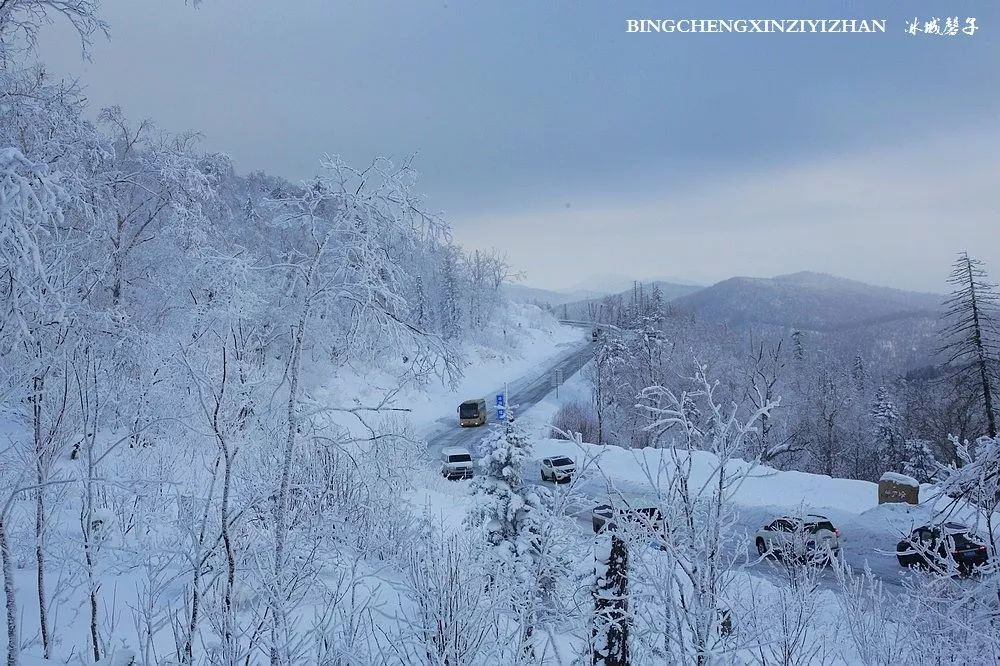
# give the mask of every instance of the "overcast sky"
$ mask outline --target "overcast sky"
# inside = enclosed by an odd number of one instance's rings
[[[325,152],[362,164],[378,154],[400,157],[415,153],[429,207],[444,211],[463,246],[502,248],[533,286],[565,288],[600,273],[642,278],[668,276],[707,283],[735,275],[773,275],[807,268],[897,287],[941,291],[953,255],[964,248],[986,260],[1000,280],[1000,13],[993,2],[909,2],[900,10],[883,1],[579,0],[268,0],[207,0],[196,10],[177,0],[103,0],[113,38],[95,42],[90,63],[81,62],[79,44],[59,26],[46,34],[42,54],[54,74],[79,76],[94,108],[119,103],[132,119],[151,118],[166,130],[199,130],[206,150],[228,152],[242,172],[260,169],[297,180],[309,177]],[[887,18],[890,35],[813,35],[625,34],[626,18]],[[976,16],[981,29],[973,38],[904,34],[904,19],[951,15]]]

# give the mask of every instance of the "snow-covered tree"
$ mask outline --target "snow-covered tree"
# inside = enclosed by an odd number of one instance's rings
[[[886,388],[880,387],[871,408],[870,416],[872,424],[872,431],[871,435],[874,446],[874,453],[884,466],[891,468],[901,465],[905,459],[903,450],[904,440],[900,416]]]
[[[473,479],[474,506],[468,516],[469,526],[484,529],[487,541],[494,551],[499,561],[514,568],[522,579],[527,572],[527,566],[533,556],[540,514],[544,509],[543,490],[525,480],[526,467],[531,455],[531,442],[519,421],[514,421],[512,412],[508,410],[508,417],[504,422],[494,427],[481,443],[480,474]]]
[[[981,261],[971,258],[963,251],[955,261],[949,280],[954,288],[950,298],[945,302],[947,326],[941,332],[944,343],[939,351],[945,355],[946,364],[953,365],[959,373],[974,378],[986,420],[987,434],[991,437],[996,437],[998,433],[995,403],[996,399],[997,365],[1000,358],[1000,332],[996,320],[996,313],[1000,306],[1000,296],[991,282]]]
[[[595,547],[594,581],[592,587],[594,610],[590,637],[592,654],[591,662],[596,666],[627,666],[630,662],[629,632],[631,621],[629,614],[628,591],[629,572],[628,563],[628,548],[626,542],[615,534],[600,540]]]
[[[480,473],[473,481],[474,505],[466,519],[471,528],[485,531],[486,542],[498,572],[498,579],[509,581],[511,586],[511,602],[521,618],[523,649],[530,652],[536,607],[540,593],[539,587],[541,528],[548,511],[548,495],[545,490],[525,481],[526,464],[530,458],[531,443],[527,434],[509,409],[506,421],[494,427],[481,443]]]
[[[641,639],[668,662],[704,664],[731,652],[731,608],[736,565],[731,547],[727,547],[737,520],[732,504],[732,493],[753,470],[756,459],[750,437],[759,424],[761,416],[778,406],[776,400],[744,414],[736,403],[724,407],[714,395],[719,384],[708,379],[706,369],[700,365],[689,382],[689,389],[678,393],[664,386],[651,386],[641,392],[639,408],[647,418],[647,427],[666,451],[655,467],[649,465],[645,472],[668,532],[655,540],[665,553],[664,557],[632,558],[632,572],[640,571],[656,602],[636,610],[648,628]],[[694,478],[696,452],[708,452],[711,467],[704,480]],[[702,427],[692,422],[685,404],[691,399],[698,404],[706,424]],[[639,573],[630,573],[630,585],[638,585]]]
[[[920,483],[929,483],[935,476],[939,467],[929,441],[918,438],[907,438],[904,443],[903,450],[903,460],[901,469],[902,473],[917,479]]]
[[[958,441],[953,435],[952,442],[962,466],[953,466],[942,472],[943,477],[938,486],[938,492],[942,501],[946,498],[950,498],[950,504],[954,506],[957,501],[966,502],[977,510],[978,519],[985,526],[992,557],[996,557],[996,545],[998,536],[995,511],[1000,507],[1000,438],[981,437],[974,443]]]
[[[83,54],[87,55],[94,33],[107,33],[108,25],[99,15],[99,0],[8,0],[0,6],[0,66],[5,66],[16,59],[25,57],[36,49],[40,30],[57,19],[61,19],[69,23],[75,30],[80,40]]]

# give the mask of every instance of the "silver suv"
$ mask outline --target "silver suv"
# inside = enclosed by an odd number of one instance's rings
[[[542,481],[552,481],[557,483],[571,480],[576,471],[575,461],[567,456],[555,456],[542,459],[540,473]]]
[[[809,561],[828,561],[838,556],[840,552],[840,532],[827,517],[813,514],[802,516],[785,516],[772,521],[757,532],[755,536],[756,549],[762,557],[771,553]]]
[[[472,457],[470,453],[467,449],[460,447],[444,447],[441,452],[442,468],[442,474],[449,479],[467,479],[473,476],[474,465]]]

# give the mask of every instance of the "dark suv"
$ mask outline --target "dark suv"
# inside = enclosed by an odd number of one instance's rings
[[[953,560],[962,574],[970,573],[974,568],[987,564],[989,557],[987,546],[972,533],[968,527],[957,523],[945,523],[940,525],[919,527],[897,545],[896,551],[899,564],[904,567],[923,567],[944,570],[949,568],[948,558]]]
[[[658,507],[652,506],[642,506],[638,507],[624,506],[618,507],[607,504],[600,504],[593,509],[592,518],[592,524],[594,533],[615,532],[620,531],[620,526],[626,529],[638,527],[649,532],[654,541],[662,547],[667,535],[663,515]]]

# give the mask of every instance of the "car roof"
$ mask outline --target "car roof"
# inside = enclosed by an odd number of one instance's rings
[[[950,534],[961,533],[965,533],[970,531],[970,528],[966,525],[954,522],[947,522],[940,526],[943,531]]]
[[[461,403],[463,405],[477,405],[480,403],[484,403],[486,399],[480,398],[478,399],[472,399],[466,400]]]
[[[944,531],[953,533],[956,532],[966,532],[971,531],[969,527],[963,524],[954,522],[947,522],[939,524],[931,524],[923,525],[914,529],[914,531],[921,530]]]
[[[443,447],[442,453],[450,455],[453,454],[471,454],[468,449],[461,447],[450,446],[448,447]]]
[[[640,510],[653,509],[660,510],[659,506],[654,502],[641,499],[610,497],[605,496],[596,500],[598,502],[597,506],[613,507],[622,510]]]

